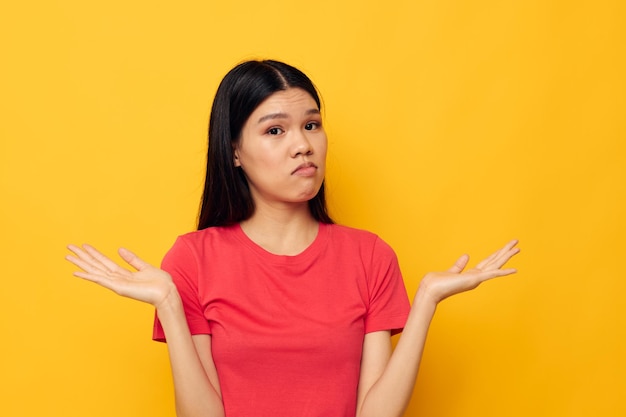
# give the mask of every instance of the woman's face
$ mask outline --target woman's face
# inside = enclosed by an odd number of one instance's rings
[[[246,176],[252,196],[257,206],[261,203],[274,205],[278,203],[301,203],[310,200],[317,194],[325,175],[325,163],[327,147],[327,140],[318,106],[312,97],[302,89],[291,88],[271,95],[254,110],[242,128],[242,132],[234,150],[235,156],[235,166],[241,167]]]

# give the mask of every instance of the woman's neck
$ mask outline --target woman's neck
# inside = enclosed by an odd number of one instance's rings
[[[271,253],[279,255],[296,255],[304,251],[315,240],[320,225],[312,216],[307,204],[294,209],[257,207],[252,217],[240,223],[242,230],[256,244]]]

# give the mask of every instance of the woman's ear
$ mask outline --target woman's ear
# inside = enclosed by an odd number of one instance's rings
[[[237,146],[233,147],[233,158],[234,166],[236,167],[240,167],[241,165],[239,160],[238,151]]]

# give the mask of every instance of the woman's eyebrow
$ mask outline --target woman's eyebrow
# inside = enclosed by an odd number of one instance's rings
[[[262,116],[258,121],[258,123],[261,123],[267,120],[278,119],[284,119],[289,118],[289,115],[285,113],[279,113],[281,112],[277,113],[273,113]]]
[[[286,119],[290,117],[287,113],[279,112],[275,113],[273,113],[265,115],[259,118],[258,122],[259,124],[267,120],[280,119]],[[320,114],[320,113],[319,109],[313,108],[311,108],[305,112],[305,115]]]

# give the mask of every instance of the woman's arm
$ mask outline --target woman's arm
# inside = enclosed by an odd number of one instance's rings
[[[515,269],[503,267],[509,259],[519,252],[516,241],[512,241],[480,263],[476,267],[463,272],[469,260],[468,255],[463,255],[448,272],[429,273],[422,280],[416,295],[404,329],[396,347],[391,355],[389,332],[375,332],[367,334],[364,341],[357,407],[357,417],[401,417],[412,395],[429,327],[438,303],[450,296],[473,289],[486,280],[515,273]]]
[[[177,417],[224,417],[224,412],[218,380],[210,349],[211,340],[209,335],[191,335],[182,308],[180,300],[171,304],[161,305],[156,311],[166,336],[174,386]]]
[[[115,292],[120,295],[148,303],[154,306],[166,336],[175,390],[177,416],[182,417],[224,417],[224,412],[219,385],[210,350],[210,336],[204,335],[192,336],[187,324],[182,303],[177,289],[168,273],[144,262],[128,250],[120,249],[120,256],[138,271],[132,272],[123,268],[89,245],[85,245],[81,248],[70,244],[69,248],[76,256],[69,255],[65,258],[80,268],[85,272],[75,272],[74,275],[96,283]]]

